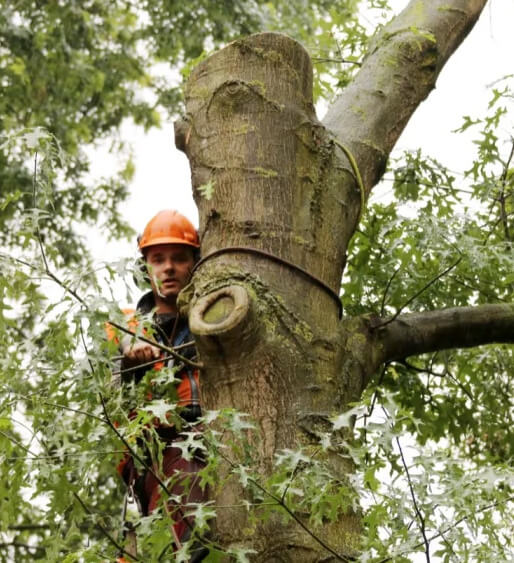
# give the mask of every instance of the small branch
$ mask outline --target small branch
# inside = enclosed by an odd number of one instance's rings
[[[97,523],[95,524],[98,528],[107,538],[107,539],[121,551],[124,553],[126,553],[120,545],[112,537],[100,524]],[[22,444],[7,434],[0,430],[0,434],[1,434],[8,439],[29,453],[30,455],[35,456],[31,451]],[[85,505],[76,492],[72,493],[89,515],[92,514],[91,510]],[[19,527],[10,527],[10,529],[16,529],[20,530],[25,529],[35,529],[33,526],[24,528],[23,529],[21,524]],[[30,546],[31,549],[42,549],[36,546]],[[20,547],[23,547],[23,544],[19,544]],[[135,558],[136,562],[140,559]],[[13,546],[14,544],[8,544]],[[43,526],[39,527],[42,528]]]
[[[462,279],[469,281],[466,277],[461,274],[457,275],[452,274],[448,277],[453,280],[458,284],[471,290],[477,292],[491,301],[497,301],[506,303],[507,301],[501,297],[494,294],[486,289],[472,285],[468,283]],[[485,283],[483,279],[481,283]]]
[[[500,204],[500,214],[501,220],[503,224],[505,236],[508,242],[512,241],[509,229],[508,220],[508,215],[506,209],[506,200],[508,196],[505,196],[506,181],[507,179],[508,171],[514,155],[514,139],[511,139],[511,150],[504,167],[500,180],[501,190],[498,200]]]
[[[378,399],[379,393],[378,389],[382,383],[383,380],[389,366],[389,363],[385,363],[383,367],[380,375],[376,385],[377,388],[375,389],[368,412],[363,415],[364,435],[364,442],[367,443],[367,420],[372,414],[374,410],[377,399]],[[365,458],[365,463],[368,464],[369,460],[369,451],[366,451]]]
[[[446,369],[444,373],[439,373],[432,370],[428,368],[420,368],[410,363],[405,360],[398,362],[406,367],[415,371],[419,373],[426,373],[435,377],[443,378],[447,376],[457,385],[472,402],[475,400],[472,394],[456,377],[452,375],[450,371]]]
[[[479,513],[481,513],[506,503],[514,501],[514,496],[507,498],[503,500],[494,502],[482,507],[475,510],[472,515],[470,514],[464,516],[459,519],[451,525],[435,534],[429,538],[430,542],[436,539],[450,531],[460,524],[468,519],[472,516],[475,516]],[[419,544],[413,547],[416,548],[422,544]]]
[[[430,548],[429,541],[426,535],[426,526],[424,517],[419,508],[416,497],[409,470],[403,452],[400,441],[398,437],[396,437],[395,440],[399,449],[400,454],[402,462],[407,478],[409,489],[413,503],[415,512],[418,520],[419,520],[419,526],[423,539],[423,543],[425,550],[425,554],[427,563],[430,563]]]
[[[350,64],[361,67],[362,63],[358,61],[354,61],[342,58],[334,58],[316,57],[312,57],[312,60],[314,64],[328,63],[333,62],[331,63],[346,64]]]
[[[67,292],[75,298],[80,303],[85,306],[84,300],[72,289],[63,282],[50,270],[45,251],[39,227],[39,222],[37,222],[35,226],[35,233],[41,253],[45,272],[49,277],[59,285]],[[34,159],[33,188],[33,207],[35,212],[37,209],[36,201],[37,189],[37,157],[38,153],[36,151]]]
[[[382,297],[380,312],[380,316],[384,315],[385,304],[386,298],[392,282],[401,269],[401,265],[395,269],[395,270],[391,276],[388,281]]]
[[[191,341],[172,347],[175,351],[191,347],[195,345],[195,341]],[[118,355],[112,356],[108,359],[111,361],[117,361],[122,360],[125,356],[122,354]],[[159,361],[165,361],[172,358],[172,356],[171,355],[164,358],[159,359],[151,362],[148,363],[150,364],[155,363]],[[143,365],[138,366],[143,368]]]
[[[204,367],[202,363],[193,361],[177,353],[174,348],[166,346],[156,341],[141,335],[139,335],[134,331],[123,326],[113,321],[108,320],[107,323],[120,331],[135,337],[136,339],[150,344],[166,352],[182,362],[193,367],[200,369]]]
[[[131,456],[135,459],[150,473],[151,473],[167,496],[170,497],[171,493],[164,482],[160,478],[152,468],[146,463],[144,459],[139,456],[130,445],[117,429],[112,422],[107,412],[105,402],[103,396],[99,393],[100,402],[101,402],[105,418],[106,419],[102,421],[107,424],[120,440],[127,449]]]
[[[35,546],[20,542],[14,541],[10,542],[4,542],[0,543],[0,549],[11,547],[13,547],[17,549],[24,549],[28,551],[30,550],[44,552],[45,550],[39,546]]]
[[[33,271],[39,271],[39,268],[22,259],[11,256],[2,252],[0,252],[0,258],[22,265]]]
[[[41,530],[51,529],[50,528],[50,526],[46,524],[20,524],[18,525],[9,525],[7,528],[12,531]]]
[[[126,551],[109,533],[102,525],[95,521],[94,524],[108,540],[119,552],[127,556],[132,560],[137,561],[141,561],[138,557]],[[76,492],[73,492],[73,495],[78,502],[87,514],[94,516],[93,511],[87,506]]]
[[[476,515],[506,503],[514,501],[514,495],[503,500],[494,502],[474,510],[472,514],[465,515],[457,520],[451,525],[447,526],[445,529],[440,531],[428,538],[428,541],[431,542],[447,533],[471,517],[476,517]],[[397,554],[398,555],[405,555],[424,545],[424,542],[420,542],[408,550]],[[392,557],[388,557],[379,561],[378,563],[387,563],[392,560]]]
[[[25,451],[30,455],[34,457],[37,457],[37,455],[33,453],[30,449],[23,445],[23,444],[7,433],[1,430],[0,431],[0,435],[4,436],[5,438],[13,443]]]
[[[145,363],[122,369],[112,372],[112,376],[120,375],[126,373],[152,366],[160,362],[166,362],[174,356],[169,355],[164,357],[155,359]]]
[[[6,461],[15,461],[21,459],[26,461],[49,460],[57,460],[62,461],[63,458],[84,457],[85,455],[90,456],[104,456],[104,457],[122,454],[125,453],[125,450],[107,450],[103,451],[90,451],[85,454],[84,452],[80,453],[50,454],[40,455],[36,455],[30,458],[23,456],[11,456],[3,459]]]
[[[389,324],[395,320],[399,316],[403,310],[411,304],[414,300],[428,289],[428,288],[458,265],[462,260],[462,255],[450,266],[433,278],[423,287],[407,300],[397,311],[393,316],[382,323],[378,325],[372,327],[373,330],[383,327]]]
[[[93,374],[94,372],[94,367],[91,360],[89,355],[89,351],[85,338],[82,325],[82,322],[79,322],[79,327],[81,338],[82,343],[86,354],[87,361],[89,365],[91,373]]]
[[[160,358],[155,359],[145,363],[122,369],[117,371],[113,371],[112,374],[114,376],[148,367],[160,362],[166,362],[175,356],[168,355],[167,356]],[[177,346],[174,346],[173,349],[176,350],[187,348],[194,346],[194,340]],[[122,355],[111,358],[111,360],[121,360],[125,357]],[[177,367],[179,372],[183,367],[183,364],[178,364]]]
[[[296,514],[286,505],[284,501],[269,491],[253,478],[249,477],[248,480],[263,493],[274,501],[280,506],[299,524],[302,529],[320,545],[339,560],[346,563],[357,560],[353,557],[349,556],[344,556],[338,553],[310,530]],[[232,469],[238,468],[238,465],[230,460],[221,450],[217,449],[218,455],[228,463]]]
[[[101,402],[105,418],[105,422],[122,442],[131,456],[135,459],[154,477],[161,488],[169,498],[173,495],[166,485],[153,469],[139,456],[125,439],[118,431],[110,419],[108,414],[103,396],[99,393],[100,402]],[[182,507],[177,504],[174,508],[192,533],[194,531],[192,526],[189,521],[185,516]]]
[[[297,462],[289,480],[288,484],[286,486],[282,495],[282,502],[285,502],[285,498],[287,494],[288,491],[297,475],[300,471],[301,470],[300,463],[301,462]],[[321,450],[321,448],[318,448],[318,449],[314,451],[310,457],[310,460],[313,460],[318,454]]]
[[[44,404],[72,412],[78,413],[97,420],[105,424],[105,420],[98,416],[86,411],[51,402],[47,401],[41,401],[42,404]]]

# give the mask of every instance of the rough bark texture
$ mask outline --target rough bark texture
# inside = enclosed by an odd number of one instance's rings
[[[475,23],[485,1],[455,0],[449,3],[414,1],[377,39],[360,72],[329,113],[325,121],[331,132],[316,119],[312,103],[310,57],[298,43],[282,35],[265,33],[234,42],[199,65],[189,79],[186,92],[187,117],[176,128],[177,144],[190,159],[195,199],[199,208],[202,256],[226,249],[201,263],[190,286],[181,296],[181,307],[189,310],[191,326],[205,370],[202,375],[205,408],[233,407],[249,414],[257,422],[261,436],[252,453],[263,477],[270,472],[275,453],[284,448],[315,447],[320,432],[331,428],[329,419],[359,397],[365,384],[383,360],[438,348],[451,341],[452,324],[476,320],[472,333],[483,321],[471,312],[442,312],[437,316],[402,316],[378,328],[382,321],[366,317],[339,320],[337,303],[330,291],[294,266],[304,269],[337,293],[345,263],[346,250],[359,218],[361,197],[351,166],[333,136],[355,155],[368,193],[381,175],[388,155],[414,109],[428,95],[442,66]],[[215,537],[224,546],[245,545],[257,550],[254,561],[319,561],[346,560],[358,549],[359,517],[351,512],[336,523],[312,530],[340,556],[326,550],[294,521],[251,522],[242,508],[218,508]],[[244,493],[235,480],[216,493],[217,504],[224,507],[239,504]],[[334,451],[329,461],[342,480],[350,469]],[[483,329],[480,337],[453,340],[454,345],[471,345],[489,341]],[[495,313],[511,318],[490,334],[502,335],[502,325],[512,327],[512,309]],[[203,196],[199,188],[211,181],[215,185],[211,200]],[[287,263],[239,247],[269,252]]]
[[[200,213],[203,257],[221,248],[248,247],[268,252],[311,273],[337,292],[344,264],[345,246],[341,244],[341,231],[348,241],[359,213],[360,194],[352,177],[337,158],[333,141],[315,117],[312,102],[312,71],[309,56],[299,44],[280,34],[263,34],[233,43],[201,64],[191,75],[186,93],[188,115],[184,135],[184,147],[191,163],[196,199]],[[328,419],[361,393],[361,374],[356,371],[351,378],[340,377],[341,343],[338,306],[331,292],[291,266],[262,255],[233,250],[208,260],[199,267],[189,296],[192,324],[203,362],[208,366],[203,376],[203,393],[207,408],[236,407],[258,421],[261,440],[255,447],[262,475],[269,473],[277,450],[314,443],[317,432],[330,426]],[[273,521],[257,530],[250,526],[241,509],[219,511],[216,525],[225,545],[247,541],[250,534],[262,560],[316,560],[319,552],[327,553],[297,526],[286,526]],[[323,532],[342,553],[353,550],[356,544],[357,518],[347,515],[347,531],[327,528]],[[246,290],[249,302],[246,320],[239,323],[233,291],[238,285]],[[221,491],[217,499],[221,506],[237,504],[242,493],[235,484]],[[195,321],[207,305],[201,299],[223,288],[219,300],[207,306],[200,332]],[[210,201],[198,193],[198,186],[213,181],[215,191]],[[343,476],[346,469],[334,454],[332,462]],[[228,326],[219,331],[220,320]]]
[[[377,332],[378,341],[382,347],[381,351],[380,360],[384,362],[396,359],[401,359],[411,355],[426,353],[453,348],[463,348],[472,347],[493,342],[502,343],[510,343],[514,341],[514,305],[505,304],[452,308],[422,313],[414,313],[400,316],[391,322],[382,320],[373,330]]]
[[[435,86],[436,80],[445,63],[472,28],[484,7],[486,0],[413,0],[394,20],[379,33],[368,53],[359,74],[330,108],[323,123],[351,149],[359,165],[367,190],[371,190],[381,177],[389,154],[414,111]]]

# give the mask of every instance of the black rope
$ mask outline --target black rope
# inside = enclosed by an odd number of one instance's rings
[[[191,274],[192,276],[200,266],[210,259],[219,255],[229,253],[237,253],[239,252],[258,255],[288,267],[298,272],[329,294],[332,299],[337,303],[338,308],[339,318],[342,318],[342,304],[338,294],[324,282],[306,270],[295,264],[271,253],[258,249],[247,247],[233,246],[231,247],[227,247],[216,250],[202,258],[196,263],[192,270]]]

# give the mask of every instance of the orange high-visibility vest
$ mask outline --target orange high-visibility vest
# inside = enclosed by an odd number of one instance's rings
[[[197,369],[192,370],[185,367],[177,374],[180,381],[177,386],[178,406],[182,407],[194,405],[200,405],[200,394],[199,373]],[[128,318],[128,328],[135,332],[139,324],[135,309],[122,309]],[[119,344],[119,339],[116,331],[112,326],[106,323],[106,332],[108,340],[114,341]],[[158,371],[164,368],[166,364],[163,361],[154,363],[152,368],[147,368]],[[152,395],[148,394],[148,400],[152,400]],[[134,366],[134,371],[137,371],[137,366]]]
[[[176,389],[178,397],[177,404],[180,407],[188,407],[195,406],[199,408],[200,404],[200,392],[199,373],[198,369],[192,369],[185,366],[177,375],[179,379]],[[135,309],[122,309],[128,319],[127,325],[129,329],[135,332],[139,324]],[[117,466],[117,470],[120,475],[125,478],[124,471],[130,459],[128,451]],[[108,323],[106,327],[107,338],[119,344],[118,332]],[[164,368],[166,364],[163,360],[155,363],[147,370],[152,369],[158,371]],[[160,421],[156,421],[155,426],[161,429],[172,428],[172,425],[168,426]],[[148,401],[152,401],[152,394],[150,391],[146,397]],[[135,413],[129,413],[129,417],[135,416]],[[134,372],[138,369],[135,365]],[[165,352],[161,353],[164,357]]]

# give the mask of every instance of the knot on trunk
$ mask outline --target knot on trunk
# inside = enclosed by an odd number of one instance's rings
[[[189,323],[191,331],[195,336],[200,348],[207,351],[219,352],[222,347],[225,355],[231,351],[239,353],[255,327],[255,324],[251,322],[251,302],[247,290],[239,285],[230,285],[198,297],[194,296],[189,309]]]

